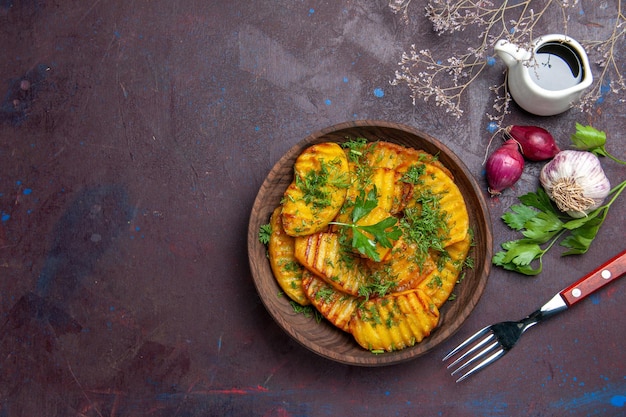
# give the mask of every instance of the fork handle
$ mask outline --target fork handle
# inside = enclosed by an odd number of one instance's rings
[[[582,277],[582,278],[559,293],[566,303],[570,306],[580,301],[599,289],[622,276],[626,271],[626,250],[602,265],[592,272]]]

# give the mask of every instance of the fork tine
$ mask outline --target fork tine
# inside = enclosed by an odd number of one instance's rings
[[[490,335],[483,339],[475,345],[470,349],[465,352],[460,356],[453,362],[446,367],[449,369],[455,367],[459,363],[482,347],[487,343],[495,339],[495,336],[492,334],[488,334]],[[475,356],[478,357],[485,352],[481,352]],[[472,360],[468,361],[471,362]]]
[[[489,331],[490,326],[486,326],[467,339],[446,355],[442,360],[443,361],[447,360],[463,349],[477,340]]]
[[[457,383],[460,382],[468,377],[484,368],[490,364],[494,362],[501,357],[507,352],[505,349],[501,348],[489,357],[481,362],[473,368],[456,380]]]
[[[487,355],[491,353],[494,349],[498,348],[499,344],[497,340],[486,347],[464,363],[452,372],[451,374],[454,375],[462,370],[466,368],[475,362],[483,358]],[[488,341],[493,339],[495,337],[492,335],[487,339],[484,342]],[[481,341],[481,345],[483,344]]]

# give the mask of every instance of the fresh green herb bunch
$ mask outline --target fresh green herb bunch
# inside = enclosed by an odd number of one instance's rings
[[[543,264],[543,256],[562,238],[560,245],[568,249],[562,256],[586,253],[606,218],[610,207],[626,187],[626,180],[611,190],[609,201],[581,218],[573,218],[557,209],[552,202],[543,188],[519,197],[522,204],[514,205],[501,217],[511,229],[521,232],[524,237],[520,239],[509,241],[502,244],[503,250],[495,254],[492,263],[505,269],[532,276],[539,274],[542,270]]]

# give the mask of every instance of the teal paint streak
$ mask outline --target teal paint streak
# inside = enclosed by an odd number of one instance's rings
[[[608,386],[599,390],[586,392],[578,397],[568,398],[564,398],[551,404],[551,408],[559,410],[563,416],[570,415],[580,415],[589,417],[594,416],[602,416],[613,415],[617,408],[623,408],[626,404],[626,389],[623,387]]]

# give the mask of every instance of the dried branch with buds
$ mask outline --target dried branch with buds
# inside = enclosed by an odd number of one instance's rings
[[[427,101],[432,99],[436,105],[444,108],[446,112],[458,118],[463,115],[462,98],[469,86],[486,68],[497,63],[492,53],[495,44],[500,38],[528,49],[533,41],[533,32],[543,16],[548,14],[553,17],[555,8],[561,17],[560,26],[561,33],[567,34],[570,12],[578,4],[578,0],[550,0],[500,1],[494,2],[486,0],[429,0],[424,11],[437,35],[453,34],[469,28],[478,28],[477,46],[469,46],[467,50],[442,59],[434,57],[432,51],[411,45],[409,50],[403,53],[392,84],[405,84],[409,87],[414,105],[419,98]],[[621,10],[621,0],[618,0],[618,13],[612,36],[605,40],[583,43],[602,57],[596,63],[603,69],[593,88],[581,99],[581,108],[589,109],[602,98],[607,91],[618,93],[625,89],[624,80],[616,61],[617,43],[624,40],[624,15]],[[506,81],[500,85],[492,86],[491,90],[496,96],[493,106],[493,113],[486,116],[498,126],[509,111],[510,97],[506,92]],[[402,13],[406,19],[410,0],[390,0],[389,7],[396,13]]]

